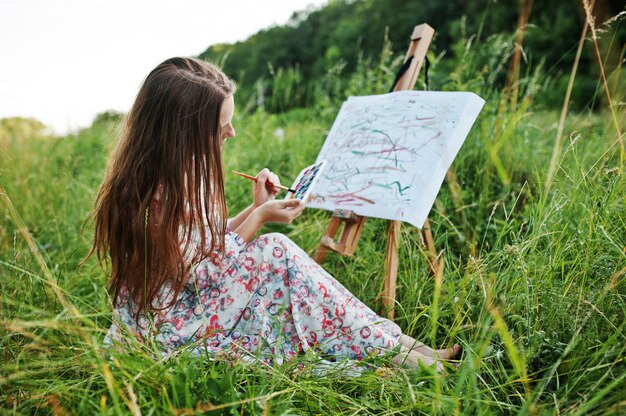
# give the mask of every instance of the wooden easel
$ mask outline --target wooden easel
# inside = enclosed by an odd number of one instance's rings
[[[314,259],[321,264],[329,250],[345,255],[353,255],[364,225],[366,217],[358,215],[350,210],[336,209],[333,213],[329,224],[314,255]],[[412,59],[408,68],[398,80],[393,91],[412,90],[414,87],[434,34],[434,29],[425,23],[415,27],[411,36],[411,42],[405,59],[405,63]],[[394,319],[398,260],[398,246],[401,221],[389,220],[387,231],[387,245],[385,262],[386,268],[382,295],[382,309],[389,319]],[[436,276],[443,272],[443,262],[438,259],[429,222],[427,219],[421,231],[423,241],[427,248],[428,257],[431,273]],[[344,228],[338,240],[334,239],[343,223]]]

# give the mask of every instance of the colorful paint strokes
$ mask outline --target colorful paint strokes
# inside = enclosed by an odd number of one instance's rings
[[[475,94],[466,92],[399,91],[393,93],[373,96],[351,97],[344,102],[318,157],[318,161],[328,160],[328,165],[316,185],[315,198],[309,205],[315,208],[333,210],[338,208],[354,210],[358,215],[405,221],[421,228],[429,213],[447,171],[465,139],[484,104],[484,100]]]

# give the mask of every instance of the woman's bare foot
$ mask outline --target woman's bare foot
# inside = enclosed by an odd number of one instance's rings
[[[401,344],[408,349],[412,351],[416,351],[423,355],[428,356],[435,357],[433,349],[429,347],[424,344],[417,341],[413,338],[404,334],[402,334],[399,339],[400,344]]]
[[[449,360],[455,358],[461,351],[462,350],[460,345],[458,344],[454,344],[451,348],[443,349],[436,350],[435,352],[438,356],[440,358],[445,360]]]
[[[413,338],[409,336],[402,334],[399,340],[402,345],[408,349],[419,353],[425,356],[447,360],[449,360],[457,356],[461,351],[461,346],[458,344],[454,344],[451,348],[435,350],[429,347],[424,344],[417,341]]]
[[[401,348],[401,352],[393,358],[393,363],[398,366],[404,365],[408,365],[412,368],[418,368],[420,363],[428,368],[434,364],[436,365],[436,371],[441,373],[445,370],[441,361],[435,357],[424,355],[416,351],[407,349],[403,345]]]

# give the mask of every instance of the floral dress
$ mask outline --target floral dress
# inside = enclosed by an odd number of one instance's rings
[[[121,291],[112,324],[104,341],[109,345],[114,340],[123,342],[122,331],[124,327],[143,342],[152,340],[166,356],[183,346],[189,346],[195,354],[227,354],[233,358],[256,357],[266,362],[279,364],[311,349],[332,360],[346,358],[359,360],[371,355],[378,355],[398,346],[401,331],[396,324],[379,316],[361,302],[287,237],[279,233],[265,234],[248,243],[229,230],[225,239],[224,257],[212,256],[193,267],[186,285],[172,306],[165,310],[134,318],[135,306],[127,291]],[[172,299],[165,287],[159,301],[170,303]]]

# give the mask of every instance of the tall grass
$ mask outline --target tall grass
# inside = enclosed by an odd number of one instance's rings
[[[115,135],[117,119],[103,116],[92,127],[65,137],[24,137],[1,146],[0,161],[2,204],[0,208],[0,405],[5,413],[153,414],[490,414],[494,413],[617,414],[626,409],[626,331],[624,327],[626,306],[626,211],[624,166],[615,141],[613,116],[607,113],[568,113],[562,125],[564,138],[548,193],[545,189],[559,114],[541,110],[540,98],[549,84],[540,67],[520,77],[519,102],[515,110],[504,104],[502,93],[491,86],[494,79],[503,76],[513,45],[511,37],[498,36],[475,43],[463,38],[457,47],[467,52],[449,77],[441,75],[440,57],[433,56],[432,78],[435,89],[474,90],[488,101],[454,163],[454,174],[441,189],[430,217],[437,248],[443,251],[445,262],[443,281],[437,282],[428,275],[427,257],[416,228],[402,226],[396,319],[405,332],[437,347],[459,342],[463,347],[462,364],[441,375],[426,369],[394,369],[385,358],[369,362],[373,370],[353,378],[339,372],[316,373],[316,357],[309,355],[276,368],[192,357],[184,350],[167,360],[155,359],[148,347],[132,343],[124,353],[103,351],[102,338],[111,321],[110,300],[105,293],[106,275],[91,261],[80,269],[78,263],[88,251],[92,231],[80,232],[103,174],[107,154]],[[382,92],[402,57],[393,55],[386,45],[379,62],[361,62],[354,76],[342,79],[340,66],[332,70],[317,92],[323,100],[316,107],[277,114],[256,111],[236,114],[237,138],[225,147],[225,168],[254,172],[268,165],[287,181],[316,157],[344,94]],[[378,309],[384,269],[385,221],[369,218],[354,258],[329,255],[324,266],[366,304]],[[282,231],[312,254],[326,225],[329,213],[309,210],[293,225],[270,225],[265,231]],[[250,202],[250,183],[229,175],[226,185],[230,210],[235,213]],[[274,91],[284,91],[274,104],[287,106],[298,93],[298,73],[279,72]],[[479,58],[486,51],[495,51],[484,69]],[[625,120],[624,108],[617,107],[616,120]]]

